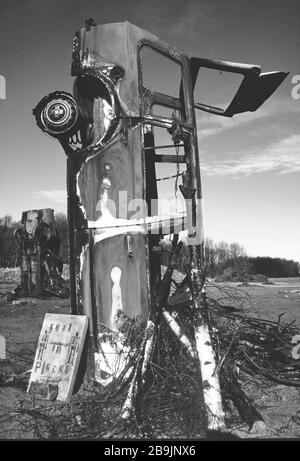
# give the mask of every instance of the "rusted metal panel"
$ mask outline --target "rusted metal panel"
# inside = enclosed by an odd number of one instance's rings
[[[261,67],[256,65],[237,63],[225,61],[219,61],[193,57],[190,59],[192,82],[193,89],[195,85],[200,68],[206,68],[240,74],[245,76],[236,94],[227,108],[223,109],[198,102],[195,105],[196,108],[210,113],[227,117],[231,117],[236,114],[248,111],[256,111],[274,92],[288,75],[286,72],[279,72],[261,73]]]
[[[12,297],[32,295],[40,295],[46,292],[47,289],[54,287],[56,281],[61,279],[62,267],[63,265],[60,253],[61,247],[61,238],[57,235],[55,227],[54,210],[47,208],[47,209],[23,211],[21,220],[22,226],[15,231],[15,236],[19,251],[19,256],[21,271],[21,283],[14,291]]]
[[[85,28],[81,29],[78,34],[78,41],[74,55],[72,73],[75,76],[84,71],[92,68],[100,70],[107,65],[121,67],[124,71],[125,78],[123,78],[118,91],[121,105],[125,112],[133,116],[139,116],[140,96],[137,77],[137,65],[136,52],[139,41],[143,39],[147,39],[155,41],[160,41],[154,35],[125,21],[125,22],[100,25],[89,30]]]

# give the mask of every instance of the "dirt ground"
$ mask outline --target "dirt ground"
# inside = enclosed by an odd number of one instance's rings
[[[0,386],[0,438],[18,439],[35,438],[32,430],[27,431],[23,421],[15,414],[26,402],[30,403],[26,392],[26,385],[28,381],[30,373],[26,373],[31,369],[35,353],[35,350],[42,325],[44,317],[47,312],[64,314],[69,313],[69,300],[56,298],[40,299],[22,299],[20,304],[7,303],[3,301],[4,295],[0,299],[0,334],[6,339],[6,360],[0,360],[0,381],[11,377],[16,381],[6,386]],[[16,282],[7,277],[4,281],[2,272],[2,280],[0,280],[0,295],[12,290],[16,287]],[[25,372],[25,375],[17,379],[16,377]]]
[[[35,403],[26,393],[26,387],[33,361],[37,342],[45,313],[56,313],[65,314],[69,313],[69,300],[57,298],[33,299],[24,299],[18,303],[6,302],[5,295],[16,287],[19,275],[17,270],[0,269],[0,334],[6,339],[6,359],[0,360],[0,439],[25,439],[50,438],[54,436],[48,428],[43,431],[43,421],[45,413],[41,411],[39,420],[31,418],[31,413],[35,408]],[[262,380],[249,379],[243,380],[243,389],[253,401],[258,410],[262,415],[265,422],[264,426],[259,425],[251,431],[238,419],[229,421],[230,431],[243,438],[253,437],[266,438],[300,438],[300,387],[279,385]],[[271,279],[272,285],[257,284],[239,288],[249,295],[250,301],[247,305],[247,309],[255,316],[273,320],[278,320],[279,315],[284,314],[281,318],[288,322],[295,320],[300,334],[300,279]],[[74,414],[74,428],[77,424],[80,433],[81,420],[82,416]],[[51,404],[49,412],[55,412],[55,404]],[[173,435],[165,434],[165,438]],[[185,434],[178,434],[180,438]]]
[[[247,314],[254,315],[259,318],[263,318],[274,321],[277,321],[280,314],[282,321],[288,323],[295,320],[295,324],[300,328],[300,278],[270,278],[268,284],[256,283],[250,283],[245,286],[239,283],[230,283],[229,285],[238,289],[241,293],[245,293],[245,310]],[[217,299],[218,297],[218,290],[208,284],[208,293],[212,291]],[[216,284],[222,286],[226,284]]]

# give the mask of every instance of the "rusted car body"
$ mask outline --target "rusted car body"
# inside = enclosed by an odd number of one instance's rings
[[[14,233],[19,252],[19,258],[21,270],[21,283],[14,291],[13,296],[26,296],[41,295],[45,293],[46,287],[46,277],[48,281],[53,286],[53,281],[61,276],[62,270],[61,247],[61,240],[56,231],[55,226],[54,209],[46,208],[48,209],[32,210],[24,211],[21,218],[22,227],[17,228]]]
[[[58,139],[67,155],[68,210],[69,228],[71,307],[72,313],[85,314],[89,317],[90,347],[95,363],[95,379],[103,385],[109,384],[127,362],[119,357],[128,348],[126,340],[133,322],[141,325],[146,323],[161,280],[161,260],[159,244],[165,234],[175,234],[185,229],[189,237],[191,287],[196,298],[203,281],[204,271],[202,197],[195,108],[222,116],[230,117],[237,113],[256,110],[275,90],[287,75],[282,72],[262,74],[259,66],[240,64],[189,57],[152,34],[127,22],[123,22],[83,28],[75,34],[73,46],[72,74],[75,78],[73,95],[63,92],[56,92],[44,97],[34,110],[37,123],[42,130]],[[184,167],[180,189],[187,204],[185,213],[170,220],[168,228],[164,229],[163,218],[155,216],[151,201],[158,198],[156,165],[163,162],[179,164]],[[193,92],[199,70],[203,67],[241,74],[245,78],[228,108],[224,110],[194,101]],[[143,73],[142,51],[146,48],[177,64],[182,74],[177,97],[158,92],[146,86]],[[154,126],[164,129],[170,138],[169,155],[161,155],[154,134]],[[172,110],[170,116],[155,115],[157,106]],[[183,153],[179,155],[179,147]]]

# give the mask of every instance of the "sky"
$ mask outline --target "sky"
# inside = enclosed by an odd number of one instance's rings
[[[32,110],[43,96],[55,90],[72,91],[73,79],[70,74],[73,33],[84,25],[85,19],[93,17],[97,24],[128,21],[153,33],[190,56],[227,60],[261,65],[263,72],[286,71],[289,75],[273,96],[255,113],[246,113],[227,119],[197,111],[197,124],[205,214],[205,235],[216,241],[239,242],[249,255],[279,257],[300,261],[299,229],[300,225],[300,136],[299,128],[300,100],[292,98],[292,78],[300,73],[300,3],[295,0],[251,0],[171,0],[118,0],[101,1],[91,0],[0,0],[0,75],[6,79],[6,99],[0,99],[0,216],[9,214],[19,221],[23,210],[52,207],[57,212],[66,210],[66,158],[58,142],[46,136],[35,125]],[[224,105],[233,97],[237,82],[218,73],[213,76],[208,71],[202,75],[195,90],[195,100],[216,105]],[[172,89],[176,82],[174,72],[166,73],[157,61],[149,70],[149,78],[153,85]]]

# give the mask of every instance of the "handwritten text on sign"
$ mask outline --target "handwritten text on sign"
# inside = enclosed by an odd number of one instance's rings
[[[85,316],[77,315],[47,314],[46,313],[38,343],[34,363],[32,370],[28,388],[28,393],[35,393],[47,399],[65,401],[69,400],[72,394],[87,329],[89,319]]]

